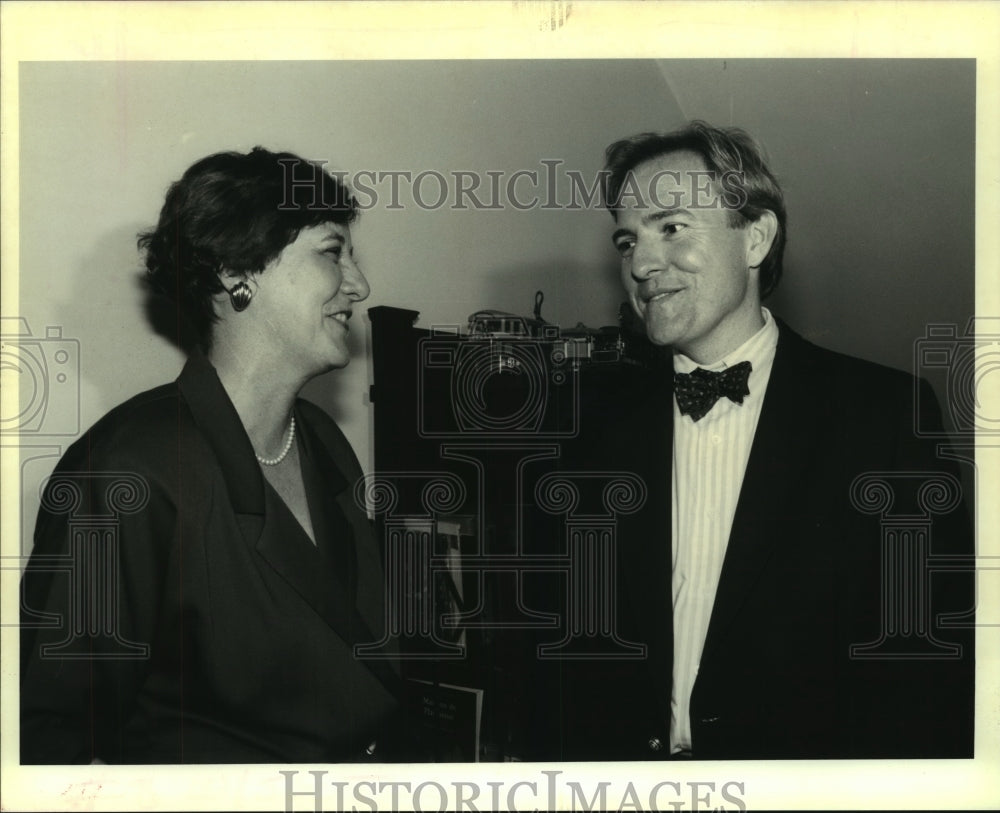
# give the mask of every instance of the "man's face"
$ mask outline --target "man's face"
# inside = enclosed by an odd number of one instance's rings
[[[621,257],[621,277],[633,308],[644,320],[649,339],[658,345],[669,345],[701,364],[712,364],[747,340],[762,326],[757,267],[770,247],[770,238],[762,248],[761,228],[732,228],[717,184],[712,182],[701,157],[691,152],[676,152],[661,156],[635,167],[632,183],[626,182],[613,239]]]

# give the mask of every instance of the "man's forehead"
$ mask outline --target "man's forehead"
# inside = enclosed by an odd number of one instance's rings
[[[634,168],[625,178],[619,193],[618,216],[646,217],[664,212],[689,215],[700,210],[720,208],[722,187],[713,173],[708,170],[700,156],[689,153],[672,153],[645,162]]]
[[[659,155],[642,162],[635,167],[632,172],[637,176],[643,176],[648,177],[660,173],[668,173],[665,177],[679,176],[683,178],[692,173],[704,173],[708,170],[704,160],[698,153],[687,150],[680,150]]]

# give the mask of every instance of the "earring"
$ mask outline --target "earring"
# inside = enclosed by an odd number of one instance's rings
[[[253,294],[251,289],[245,282],[241,281],[233,286],[228,292],[233,309],[237,312],[243,312],[249,305]]]

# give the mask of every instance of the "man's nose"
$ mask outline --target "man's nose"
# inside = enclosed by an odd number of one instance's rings
[[[636,280],[640,282],[665,269],[667,265],[667,259],[663,249],[650,241],[637,240],[633,250],[631,275]]]

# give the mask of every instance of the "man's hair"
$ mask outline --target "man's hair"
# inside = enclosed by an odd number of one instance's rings
[[[138,247],[144,254],[149,283],[172,300],[194,329],[204,349],[211,344],[211,328],[217,318],[212,298],[224,289],[218,274],[224,270],[242,274],[262,272],[303,229],[328,222],[346,225],[358,218],[358,206],[346,186],[315,163],[288,152],[273,152],[257,146],[250,153],[222,152],[198,160],[169,189],[155,229],[139,234]]]
[[[782,275],[782,263],[786,237],[786,213],[781,188],[766,164],[760,148],[746,132],[738,128],[719,128],[695,119],[682,128],[666,133],[644,133],[615,142],[607,148],[602,187],[604,204],[617,221],[622,191],[630,173],[643,163],[667,154],[684,151],[699,155],[721,189],[720,179],[725,179],[726,199],[738,199],[738,204],[729,208],[729,225],[733,228],[743,228],[759,219],[766,210],[773,212],[777,220],[777,230],[771,248],[760,266],[759,287],[762,300],[775,289]]]

